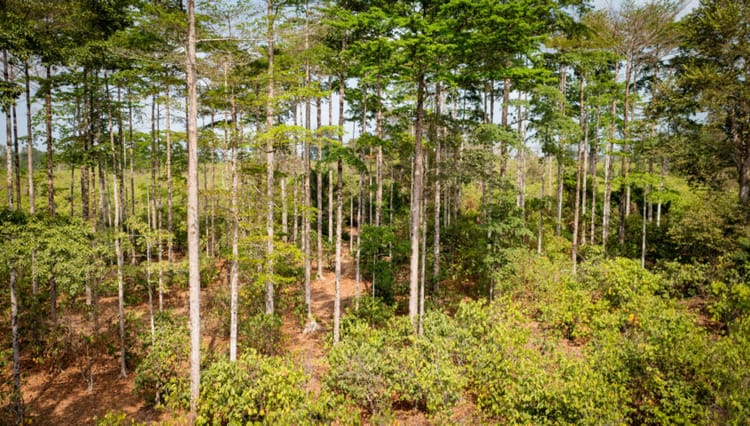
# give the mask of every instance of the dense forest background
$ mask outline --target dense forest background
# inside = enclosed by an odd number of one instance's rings
[[[93,0],[0,0],[1,99],[4,116],[0,224],[0,424],[122,424],[160,422],[171,424],[391,424],[748,424],[750,411],[750,2],[728,0],[615,2],[601,9],[583,0],[275,0],[257,1]]]

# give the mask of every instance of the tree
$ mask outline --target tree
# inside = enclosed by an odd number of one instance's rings
[[[189,300],[191,352],[190,359],[190,410],[192,423],[196,419],[200,389],[200,261],[198,201],[198,145],[197,108],[196,43],[195,0],[187,0],[187,11],[188,33],[186,45],[186,74],[188,98],[188,106],[187,129],[188,163],[187,184],[188,188],[187,211],[189,278]]]
[[[707,113],[707,124],[723,133],[724,137],[732,148],[731,155],[734,161],[737,174],[739,202],[747,212],[750,207],[750,88],[747,83],[750,69],[747,58],[750,53],[750,3],[725,0],[706,0],[681,22],[686,39],[681,49],[681,59],[678,66],[682,96],[695,98],[696,104],[693,110]]]

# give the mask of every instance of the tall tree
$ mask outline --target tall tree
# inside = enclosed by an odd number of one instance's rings
[[[196,421],[200,390],[200,261],[198,199],[198,167],[197,88],[196,43],[195,0],[187,0],[187,11],[188,33],[186,45],[186,69],[187,91],[188,95],[187,128],[188,161],[187,178],[188,194],[187,203],[187,234],[189,273],[189,301],[191,349],[190,354],[190,403],[191,423]]]

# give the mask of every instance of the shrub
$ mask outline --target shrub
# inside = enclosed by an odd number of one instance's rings
[[[599,330],[597,338],[590,347],[590,360],[595,369],[601,372],[610,384],[624,387],[628,395],[630,421],[634,423],[666,424],[703,423],[707,421],[712,400],[707,359],[708,340],[704,332],[694,325],[695,319],[678,306],[655,296],[641,295],[612,315],[619,318],[619,326]]]
[[[468,326],[469,337],[461,346],[465,351],[470,392],[475,396],[478,407],[489,415],[508,423],[540,424],[547,423],[585,423],[622,423],[622,400],[616,387],[610,386],[598,372],[583,361],[566,356],[545,345],[540,349],[528,329],[523,326],[522,316],[516,306],[506,300],[488,305],[477,303],[464,303],[457,314],[457,322]]]
[[[150,335],[141,337],[142,341],[147,342],[145,355],[135,371],[135,391],[151,404],[162,404],[168,401],[178,402],[185,399],[188,387],[186,374],[188,365],[189,347],[189,335],[186,327],[168,316],[162,315],[157,323],[152,343]]]
[[[589,288],[600,293],[613,307],[620,307],[635,299],[636,295],[647,294],[654,294],[663,286],[657,276],[641,267],[639,263],[633,260],[624,258],[616,258],[593,263],[588,263],[581,265],[580,280]]]
[[[430,413],[436,413],[452,406],[459,400],[465,380],[461,368],[454,363],[454,353],[458,344],[447,332],[440,335],[435,332],[452,328],[444,324],[452,322],[443,314],[430,314],[425,317],[425,336],[414,336],[412,325],[407,318],[392,318],[383,329],[373,329],[363,322],[352,322],[342,341],[333,347],[327,357],[328,373],[325,379],[326,387],[365,408],[368,412],[376,414],[388,413],[395,405],[416,407]]]
[[[245,424],[255,422],[262,422],[274,424],[297,424],[307,417],[307,396],[304,388],[307,378],[300,368],[285,359],[277,357],[264,357],[251,350],[246,352],[235,362],[220,360],[212,363],[203,373],[197,425],[212,424]]]

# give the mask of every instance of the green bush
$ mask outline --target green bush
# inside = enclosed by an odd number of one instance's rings
[[[284,335],[282,332],[283,321],[278,314],[270,315],[263,313],[259,313],[246,318],[242,318],[239,327],[239,338],[241,347],[254,350],[266,355],[278,355],[284,351]]]
[[[704,331],[695,326],[695,318],[676,305],[655,296],[641,295],[612,315],[618,318],[619,327],[601,328],[596,339],[590,346],[589,357],[594,368],[602,373],[609,384],[626,388],[630,421],[637,424],[666,424],[707,423],[713,399],[707,354],[709,341]]]
[[[166,315],[161,315],[158,319],[154,337],[152,342],[150,334],[142,336],[141,341],[146,342],[145,355],[135,371],[135,391],[151,404],[163,404],[169,401],[173,401],[179,404],[185,401],[188,388],[187,373],[189,354],[189,336],[186,326]]]
[[[437,331],[453,327],[441,326],[435,322],[449,323],[450,319],[441,314],[431,314],[425,316],[425,336],[415,336],[412,325],[406,317],[392,318],[384,328],[373,329],[363,322],[353,321],[341,341],[332,348],[327,357],[328,373],[325,379],[326,388],[356,403],[371,413],[387,413],[395,406],[411,406],[433,414],[452,406],[459,400],[465,380],[461,369],[454,361],[457,342],[448,334],[438,335]]]
[[[711,421],[716,424],[750,424],[750,317],[745,317],[734,326],[728,336],[720,338],[712,348],[710,355],[711,375],[712,383],[716,393],[716,406],[720,409],[714,410],[715,416]]]
[[[531,331],[523,325],[525,320],[516,306],[506,300],[488,305],[473,302],[463,304],[456,316],[458,324],[466,325],[470,335],[463,342],[470,392],[475,396],[478,407],[489,415],[506,423],[539,424],[553,423],[584,424],[610,424],[622,422],[623,405],[619,390],[607,383],[601,375],[582,360],[562,354],[551,347],[532,339]]]
[[[300,368],[285,359],[277,357],[264,357],[251,350],[246,352],[235,363],[225,359],[214,362],[203,371],[198,417],[195,424],[201,425],[246,424],[256,422],[262,422],[268,424],[298,424],[307,418],[307,396],[304,386],[308,379]]]
[[[653,294],[660,290],[663,286],[658,276],[642,268],[639,263],[633,260],[624,258],[616,258],[581,265],[580,280],[589,288],[597,292],[614,307],[620,307],[632,301],[636,296],[644,294]]]

